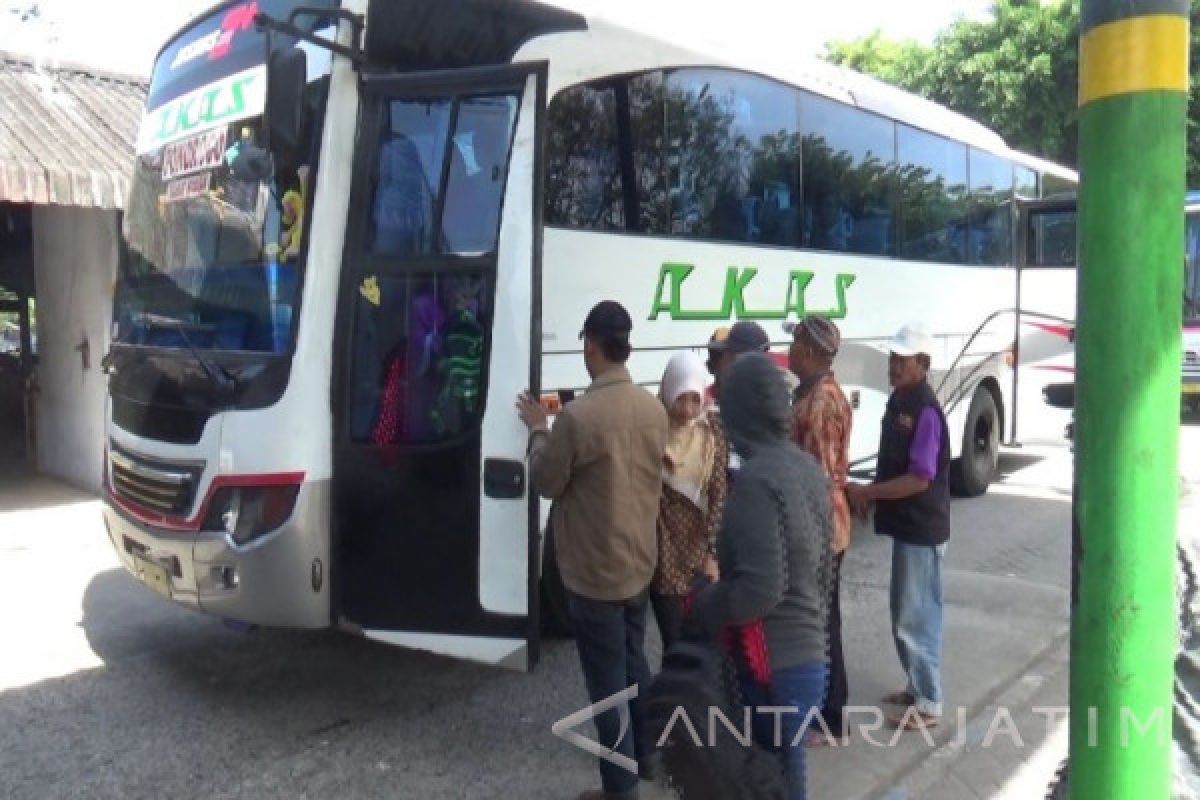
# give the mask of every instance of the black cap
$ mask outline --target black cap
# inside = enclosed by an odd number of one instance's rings
[[[717,352],[727,352],[738,354],[753,352],[766,352],[769,348],[769,337],[763,328],[753,321],[743,320],[734,324],[727,332],[723,329],[718,331],[708,345],[708,349]]]
[[[590,311],[584,323],[580,338],[586,335],[598,338],[618,337],[627,338],[632,330],[632,320],[625,308],[616,301],[607,300],[599,303]]]

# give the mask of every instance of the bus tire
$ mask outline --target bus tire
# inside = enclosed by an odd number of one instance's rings
[[[541,608],[540,621],[543,635],[549,638],[571,638],[573,634],[568,607],[566,590],[558,567],[552,527],[547,523],[543,548],[540,587]]]
[[[964,428],[961,456],[951,463],[950,484],[953,494],[962,497],[975,497],[983,495],[987,490],[996,472],[999,454],[1000,426],[999,413],[995,399],[990,390],[981,385],[976,389],[969,408]]]

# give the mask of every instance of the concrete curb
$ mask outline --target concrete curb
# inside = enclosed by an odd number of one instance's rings
[[[967,798],[990,798],[1006,784],[1035,746],[1041,746],[1047,737],[1045,717],[1032,713],[1043,702],[1048,706],[1065,706],[1069,651],[1069,630],[1059,633],[1020,669],[1012,673],[965,713],[966,723],[963,727],[959,720],[947,720],[946,724],[954,727],[954,735],[934,749],[896,769],[872,791],[855,799],[906,800],[910,798],[960,800]],[[1006,709],[1024,744],[1019,748],[1006,733],[1007,723],[998,710]],[[981,746],[993,724],[996,728],[991,747]],[[959,776],[972,776],[969,782]]]

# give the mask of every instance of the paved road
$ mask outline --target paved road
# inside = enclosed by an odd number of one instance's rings
[[[570,643],[550,643],[535,675],[514,674],[371,644],[339,634],[276,631],[234,632],[214,620],[165,603],[119,570],[102,529],[96,501],[46,482],[0,482],[0,797],[9,798],[504,798],[568,798],[594,783],[591,759],[550,734],[550,724],[586,703]],[[984,498],[954,504],[954,539],[948,552],[946,686],[950,708],[978,709],[1060,640],[1066,629],[1070,454],[1061,448],[1007,453],[1002,483]],[[887,543],[870,534],[859,535],[845,568],[847,628],[853,703],[866,705],[900,680],[887,629]],[[879,797],[931,752],[919,736],[890,749],[857,742],[846,750],[817,753],[811,772],[814,798]],[[1200,429],[1190,429],[1188,446],[1196,452]]]

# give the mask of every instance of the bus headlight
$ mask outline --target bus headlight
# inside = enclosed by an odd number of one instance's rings
[[[294,485],[247,487],[225,487],[218,490],[213,497],[203,525],[204,530],[225,531],[238,546],[243,546],[284,524],[293,512],[300,486]]]

